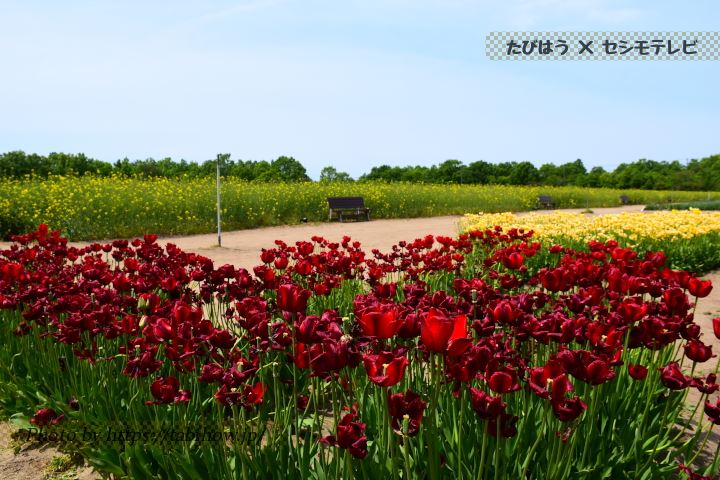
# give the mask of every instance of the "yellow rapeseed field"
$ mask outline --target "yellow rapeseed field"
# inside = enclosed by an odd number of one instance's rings
[[[363,196],[374,218],[406,218],[445,215],[461,215],[471,211],[499,212],[528,210],[534,207],[539,195],[551,195],[559,208],[617,206],[620,194],[627,194],[637,203],[663,203],[669,200],[688,201],[707,198],[709,194],[701,192],[628,191],[574,187],[530,187],[489,185],[425,184],[372,182],[328,183],[317,182],[279,183],[248,182],[228,177],[221,182],[223,226],[225,230],[298,223],[305,217],[310,221],[327,221],[327,196]],[[31,230],[41,223],[60,230],[74,240],[131,237],[145,233],[174,234],[208,233],[216,228],[215,180],[211,178],[152,178],[51,176],[50,178],[0,179],[0,236]]]

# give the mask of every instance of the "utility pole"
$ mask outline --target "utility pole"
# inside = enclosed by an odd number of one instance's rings
[[[230,154],[217,154],[216,165],[216,178],[217,200],[217,221],[218,243],[219,248],[222,246],[221,235],[221,205],[220,182],[220,163],[225,161],[230,158]]]

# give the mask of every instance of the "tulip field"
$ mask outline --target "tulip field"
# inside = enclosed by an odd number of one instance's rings
[[[11,247],[0,252],[0,411],[11,423],[83,456],[100,473],[117,478],[510,479],[601,479],[714,478],[720,466],[716,444],[709,440],[720,418],[716,364],[697,373],[697,364],[717,361],[693,316],[695,301],[710,294],[712,284],[677,266],[682,250],[665,253],[611,238],[550,237],[481,217],[468,217],[466,231],[457,237],[431,236],[399,243],[387,251],[368,251],[348,236],[336,244],[318,236],[289,245],[279,240],[262,251],[252,271],[221,264],[171,245],[161,246],[154,235],[77,247],[45,225],[15,238]],[[691,389],[700,399],[687,407]],[[713,321],[715,335],[720,337],[719,317]]]
[[[616,240],[622,246],[634,249],[639,252],[662,251],[667,255],[670,266],[695,272],[705,272],[720,267],[720,212],[702,212],[696,208],[666,212],[628,212],[595,216],[558,211],[550,213],[531,213],[521,216],[508,212],[493,214],[469,214],[462,219],[462,228],[469,230],[484,230],[501,224],[504,228],[515,228],[533,232],[533,239],[581,248],[590,241],[601,241]]]

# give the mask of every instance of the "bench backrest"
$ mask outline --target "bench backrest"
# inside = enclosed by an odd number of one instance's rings
[[[334,209],[344,209],[365,208],[364,201],[363,197],[327,197],[329,208]]]
[[[538,202],[543,203],[553,203],[553,201],[551,197],[549,196],[542,195],[538,197]]]
[[[623,195],[619,197],[621,198],[620,199],[621,203],[626,204],[628,204],[630,201],[629,197],[627,195]]]

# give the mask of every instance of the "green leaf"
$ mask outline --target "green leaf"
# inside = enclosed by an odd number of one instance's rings
[[[25,414],[21,413],[16,413],[11,416],[8,423],[14,427],[21,429],[28,430],[35,427],[29,423],[29,419]]]

